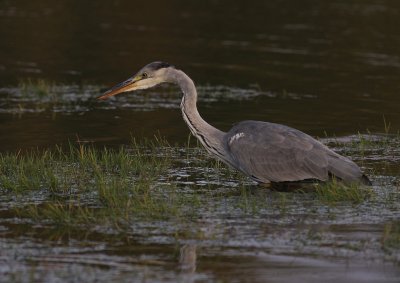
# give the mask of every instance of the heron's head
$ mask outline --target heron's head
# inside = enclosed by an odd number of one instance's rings
[[[173,66],[167,63],[158,61],[149,64],[144,67],[132,77],[120,83],[113,87],[102,95],[99,99],[103,100],[120,93],[142,89],[150,88],[164,82],[168,82],[168,71],[174,68]]]

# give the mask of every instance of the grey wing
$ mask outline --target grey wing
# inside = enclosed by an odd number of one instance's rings
[[[262,183],[273,182],[296,181],[311,179],[317,179],[323,181],[327,180],[331,174],[339,178],[349,182],[356,181],[361,178],[362,174],[360,169],[355,163],[348,159],[337,154],[310,136],[298,130],[285,126],[272,123],[253,121],[244,121],[234,126],[225,136],[224,142],[225,148],[230,156],[232,165],[255,180]]]

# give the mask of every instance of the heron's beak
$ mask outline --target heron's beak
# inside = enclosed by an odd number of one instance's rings
[[[103,100],[121,93],[138,89],[142,89],[143,87],[142,81],[143,81],[142,77],[138,76],[136,76],[128,79],[116,85],[110,89],[97,99]]]

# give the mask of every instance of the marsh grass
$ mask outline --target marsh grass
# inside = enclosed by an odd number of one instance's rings
[[[378,154],[383,155],[389,154],[392,150],[400,145],[400,131],[394,131],[391,127],[391,123],[387,121],[383,115],[383,124],[382,131],[377,133],[373,133],[367,129],[364,134],[359,132],[357,135],[346,137],[343,139],[335,137],[330,139],[325,132],[325,138],[327,139],[329,146],[330,146],[341,152],[345,155],[351,156],[360,160],[360,161],[363,166],[365,157]]]
[[[178,217],[183,212],[182,207],[187,196],[176,193],[176,185],[158,184],[158,178],[162,175],[167,175],[173,160],[168,150],[160,154],[160,147],[166,144],[162,139],[152,143],[141,143],[133,142],[131,147],[124,147],[114,150],[105,148],[99,149],[86,145],[71,145],[65,149],[58,147],[52,150],[0,154],[0,189],[4,195],[9,194],[20,197],[33,192],[47,195],[46,199],[39,204],[33,200],[29,203],[18,205],[14,210],[17,216],[49,221],[58,225],[64,225],[109,223],[119,226],[123,223],[128,223],[136,216],[156,218]]]
[[[137,219],[161,219],[176,218],[189,221],[197,216],[197,208],[204,208],[210,203],[217,203],[221,200],[233,198],[237,200],[233,207],[247,214],[257,214],[271,207],[285,215],[292,200],[292,194],[287,192],[278,192],[257,186],[246,177],[234,170],[228,168],[208,155],[204,149],[200,149],[197,141],[189,138],[185,148],[172,146],[164,139],[157,137],[153,139],[137,141],[133,139],[130,145],[116,149],[98,148],[80,142],[63,147],[56,147],[52,149],[0,154],[0,190],[3,195],[8,195],[24,201],[15,201],[13,211],[19,217],[56,225],[72,227],[78,225],[93,227],[97,225],[109,225],[122,230],[131,225]],[[353,185],[349,187],[334,181],[330,183],[315,185],[312,190],[299,191],[321,205],[336,206],[340,203],[357,205],[374,197],[374,193],[371,188]],[[174,173],[179,168],[190,168],[196,172],[187,179],[179,179]],[[191,186],[197,180],[201,180],[198,186]],[[41,196],[41,200],[35,199],[35,195]]]
[[[371,199],[374,195],[374,191],[369,187],[358,184],[353,184],[347,185],[335,180],[330,181],[332,182],[316,184],[314,187],[315,189],[315,195],[318,200],[330,206],[334,206],[338,203],[349,202],[355,205],[362,203],[366,200]]]
[[[3,195],[13,196],[15,201],[11,210],[17,217],[41,223],[67,227],[94,227],[98,225],[106,225],[121,230],[126,229],[138,219],[164,219],[173,218],[188,221],[197,217],[198,207],[207,207],[208,203],[231,197],[232,191],[239,198],[236,207],[247,213],[255,213],[265,206],[264,198],[260,198],[258,191],[247,178],[217,162],[195,145],[186,148],[183,152],[181,148],[171,146],[162,137],[149,140],[137,141],[133,139],[131,145],[117,149],[97,148],[80,142],[63,147],[56,147],[52,149],[0,154],[0,190]],[[204,168],[204,178],[210,178],[208,186],[203,182],[199,191],[180,183],[169,174],[177,167],[183,166],[182,161]],[[223,190],[224,186],[234,186],[235,189]],[[214,177],[206,177],[210,173]]]
[[[32,97],[45,98],[43,97],[49,98],[53,101],[54,101],[58,98],[55,94],[55,87],[56,87],[55,83],[42,79],[36,79],[29,78],[25,79],[21,79],[19,82],[18,87],[24,97]]]
[[[20,79],[17,88],[8,88],[8,97],[7,97],[1,101],[7,106],[2,110],[9,113],[17,115],[21,117],[24,113],[32,113],[51,112],[53,120],[59,113],[72,113],[89,111],[93,109],[93,105],[94,99],[99,93],[100,86],[83,83],[81,84],[65,84],[58,82],[54,82],[42,79],[25,78],[27,79]]]
[[[0,153],[0,192],[2,200],[0,204],[2,235],[8,241],[20,240],[24,244],[20,249],[25,249],[25,243],[32,239],[41,244],[32,250],[41,254],[44,245],[72,247],[75,243],[82,252],[72,249],[72,260],[85,258],[86,254],[99,255],[112,263],[117,258],[128,256],[127,262],[132,266],[131,257],[139,258],[142,250],[146,260],[151,249],[150,258],[156,258],[170,267],[170,250],[159,252],[158,247],[164,248],[189,243],[195,243],[202,247],[202,252],[210,246],[214,255],[214,249],[242,250],[250,245],[250,252],[266,244],[268,252],[295,256],[336,257],[346,260],[353,254],[399,262],[399,224],[391,219],[398,215],[399,191],[393,188],[386,193],[379,193],[384,187],[375,186],[371,188],[356,186],[347,187],[337,182],[315,185],[312,190],[282,191],[256,185],[247,178],[210,157],[195,141],[190,141],[184,146],[172,146],[161,137],[149,140],[133,141],[130,145],[114,149],[100,148],[81,142],[51,149],[11,153]],[[23,261],[30,261],[32,252],[28,248],[26,253],[18,256]],[[40,263],[42,259],[38,258],[33,264]],[[45,253],[53,254],[52,248]]]

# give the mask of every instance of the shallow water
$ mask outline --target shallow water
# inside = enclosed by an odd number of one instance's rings
[[[111,282],[322,282],[397,282],[400,275],[400,250],[384,246],[387,233],[400,225],[400,158],[398,132],[400,128],[400,4],[395,1],[374,0],[316,1],[273,0],[256,3],[232,3],[225,0],[194,3],[179,0],[143,2],[133,1],[98,1],[91,3],[76,1],[22,1],[3,1],[0,9],[0,152],[25,150],[38,147],[45,148],[76,141],[111,147],[129,144],[131,138],[153,137],[156,133],[179,145],[173,149],[176,163],[167,176],[159,176],[158,185],[176,184],[178,194],[190,197],[195,196],[199,204],[186,206],[191,217],[157,220],[139,217],[122,231],[108,226],[63,228],[51,223],[15,216],[11,209],[29,203],[40,204],[49,200],[49,192],[45,190],[17,197],[2,193],[0,203],[0,281],[30,282],[34,281]],[[183,149],[189,132],[181,117],[179,106],[181,97],[176,86],[161,86],[153,90],[120,96],[101,103],[96,99],[104,90],[128,77],[145,64],[155,60],[166,60],[187,72],[196,82],[199,94],[199,108],[203,118],[224,131],[237,121],[248,119],[263,120],[290,125],[315,136],[326,137],[323,141],[360,164],[373,181],[375,197],[356,205],[345,202],[331,206],[316,199],[312,194],[278,192],[259,187],[222,167],[217,171],[203,151]],[[20,81],[29,78],[50,81],[47,95],[41,95],[33,88],[23,89]],[[394,135],[380,134],[386,131]]]
[[[372,197],[358,203],[339,201],[334,204],[321,201],[311,192],[281,192],[258,186],[223,166],[219,166],[199,148],[160,148],[157,153],[161,159],[172,154],[175,160],[164,176],[160,175],[157,182],[162,190],[153,190],[154,194],[164,194],[163,190],[173,190],[188,203],[178,206],[182,213],[177,217],[149,217],[140,214],[119,227],[106,224],[65,226],[46,219],[38,220],[28,215],[18,216],[13,209],[33,203],[38,204],[54,201],[47,189],[16,194],[3,191],[0,204],[1,266],[0,272],[5,279],[21,282],[38,281],[52,282],[56,281],[137,282],[143,281],[182,282],[317,282],[324,280],[331,282],[397,282],[400,275],[400,251],[398,243],[389,247],[390,241],[399,235],[400,199],[398,160],[387,162],[384,157],[378,158],[374,155],[375,149],[386,143],[386,153],[397,155],[398,136],[381,137],[375,136],[368,140],[369,144],[363,148],[358,137],[338,140],[334,143],[331,139],[323,140],[339,151],[352,152],[354,159],[362,164],[374,183]],[[79,196],[79,203],[92,202],[91,193]],[[387,168],[393,165],[396,169],[392,171]]]

